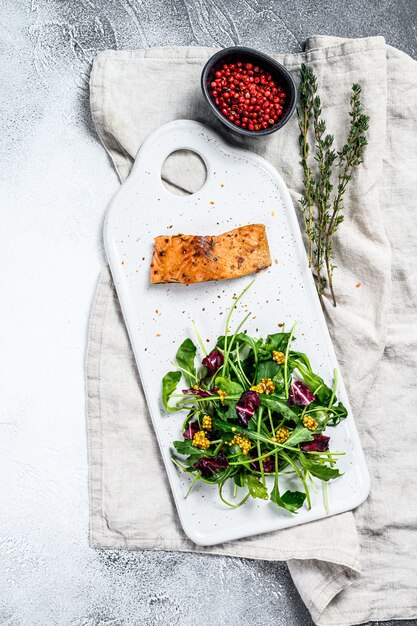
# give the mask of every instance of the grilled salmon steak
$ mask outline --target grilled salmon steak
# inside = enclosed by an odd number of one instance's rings
[[[182,283],[187,284],[215,280],[235,278],[256,272],[271,265],[271,260],[265,227],[263,224],[253,224],[238,228],[217,236],[197,236],[180,234],[173,236],[156,236],[150,271],[151,283]]]

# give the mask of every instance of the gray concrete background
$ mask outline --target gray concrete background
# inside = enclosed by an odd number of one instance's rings
[[[270,51],[298,51],[309,34],[349,36],[385,35],[387,42],[417,58],[417,9],[415,0],[332,1],[204,0],[73,0],[0,0],[1,218],[1,282],[5,298],[1,313],[2,341],[2,393],[0,413],[0,624],[13,626],[54,625],[94,626],[100,624],[206,626],[253,624],[310,626],[311,620],[294,587],[284,564],[164,552],[93,551],[87,546],[88,512],[83,366],[87,321],[94,284],[104,259],[101,243],[101,228],[104,209],[119,184],[92,128],[88,103],[88,78],[91,62],[98,50],[173,45],[227,46],[240,43]]]

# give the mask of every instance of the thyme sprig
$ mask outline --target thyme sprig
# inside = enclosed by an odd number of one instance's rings
[[[305,193],[300,202],[306,231],[309,241],[309,264],[312,265],[313,257],[314,226],[313,217],[314,195],[314,174],[308,163],[309,152],[310,148],[307,139],[311,121],[312,111],[312,99],[316,90],[316,80],[314,75],[309,68],[302,64],[300,72],[301,79],[300,88],[300,106],[297,110],[297,115],[300,133],[299,140],[301,155],[301,159],[300,163],[303,168]]]
[[[337,305],[333,282],[333,274],[336,267],[333,263],[334,253],[334,240],[337,230],[344,218],[344,195],[355,168],[363,162],[364,150],[367,144],[366,132],[369,126],[369,117],[363,113],[361,98],[361,85],[352,84],[352,94],[350,100],[350,127],[347,140],[340,151],[334,150],[334,136],[328,133],[326,122],[322,114],[322,105],[318,90],[317,79],[312,70],[303,64],[300,70],[300,102],[297,112],[299,131],[300,161],[304,175],[304,194],[300,202],[308,243],[308,259],[315,275],[317,289],[321,302],[327,286],[330,293],[333,306]],[[309,143],[310,137],[313,141],[314,155]],[[333,194],[334,181],[338,181]]]

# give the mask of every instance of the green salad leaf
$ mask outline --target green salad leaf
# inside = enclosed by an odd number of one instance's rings
[[[278,396],[272,395],[261,395],[261,404],[266,407],[282,416],[289,420],[296,422],[298,422],[298,416],[296,412],[291,408],[288,405],[284,398]]]
[[[291,334],[282,332],[273,334],[267,336],[265,343],[260,346],[259,353],[259,360],[267,360],[272,358],[273,351],[285,353],[288,343]]]
[[[220,376],[216,378],[215,383],[218,388],[225,392],[227,396],[239,396],[243,393],[244,389],[241,384],[233,381],[228,377],[220,377]]]
[[[176,389],[179,382],[181,378],[181,372],[177,371],[169,372],[163,377],[162,384],[162,399],[165,409],[169,412],[180,410],[179,408],[169,406],[169,400]]]
[[[281,497],[278,487],[278,483],[276,483],[273,488],[270,494],[270,500],[279,506],[295,514],[302,505],[303,505],[306,498],[306,494],[302,492],[298,491],[291,491],[287,490]]]
[[[301,466],[306,469],[309,473],[318,478],[324,481],[326,481],[337,478],[341,475],[340,471],[336,468],[332,468],[326,465],[323,465],[312,460],[306,457],[304,454],[300,453],[299,458]]]
[[[264,500],[268,500],[268,492],[266,488],[262,483],[255,475],[251,474],[245,474],[245,481],[248,487],[249,492],[252,498],[259,498]]]
[[[181,369],[184,377],[189,387],[197,383],[196,369],[194,364],[197,348],[191,339],[187,338],[178,349],[176,356],[176,360],[178,365]]]
[[[294,446],[300,443],[313,440],[313,432],[304,427],[300,422],[291,434],[286,442],[287,446]]]
[[[173,445],[178,452],[183,455],[197,455],[199,458],[203,454],[202,450],[193,446],[191,440],[187,439],[181,441],[173,441]]]
[[[259,363],[257,371],[256,383],[259,383],[262,379],[269,378],[275,381],[275,377],[278,377],[279,372],[283,369],[276,362],[272,360],[264,360]]]

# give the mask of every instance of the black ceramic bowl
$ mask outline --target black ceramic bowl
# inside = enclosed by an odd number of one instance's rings
[[[285,67],[280,64],[268,56],[251,48],[237,46],[221,50],[212,56],[207,62],[203,70],[201,77],[201,84],[204,96],[211,109],[215,115],[227,128],[240,135],[254,137],[259,137],[271,134],[275,132],[284,126],[293,114],[296,104],[297,92],[295,82]],[[215,72],[222,67],[224,63],[235,63],[240,61],[253,63],[271,74],[277,85],[281,86],[287,95],[284,112],[281,118],[271,127],[257,131],[246,130],[236,125],[223,115],[216,105],[210,91],[210,84],[213,80]]]

